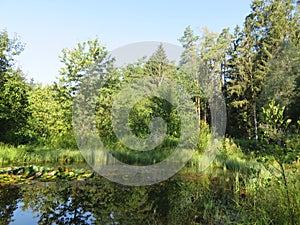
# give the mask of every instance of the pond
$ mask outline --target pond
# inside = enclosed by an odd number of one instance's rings
[[[236,194],[233,190],[233,180],[227,176],[198,174],[191,172],[179,173],[165,181],[144,187],[126,186],[112,182],[98,175],[90,179],[82,180],[62,180],[54,182],[43,182],[37,181],[30,184],[9,184],[0,186],[0,225],[46,225],[53,224],[74,225],[103,224],[107,225],[124,224],[136,225],[145,224],[185,224],[211,224],[212,219],[214,224],[226,224],[231,223],[235,224],[239,210],[234,202],[238,201],[237,197],[242,201],[244,197]]]
[[[198,177],[186,179],[178,175],[168,180],[154,185],[142,187],[133,187],[117,184],[100,177],[89,180],[83,181],[37,182],[32,184],[12,185],[7,185],[0,187],[0,225],[17,225],[52,224],[110,224],[194,224],[205,210],[205,205],[210,195],[208,192],[211,188],[208,182]],[[219,196],[225,194],[219,192]]]

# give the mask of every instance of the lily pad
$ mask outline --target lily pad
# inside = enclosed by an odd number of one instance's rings
[[[61,167],[55,168],[48,168],[41,166],[29,165],[31,166],[16,167],[0,168],[0,183],[8,184],[9,183],[29,183],[33,180],[42,181],[68,180],[72,180],[76,179],[79,180],[83,180],[91,178],[94,176],[93,172],[86,171],[82,169],[73,169]]]

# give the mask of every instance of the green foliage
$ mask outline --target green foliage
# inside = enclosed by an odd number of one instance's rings
[[[85,162],[79,150],[67,149],[68,148],[61,149],[57,149],[41,146],[43,147],[32,145],[21,145],[17,147],[6,144],[0,143],[0,153],[1,165],[4,166],[14,165],[15,166],[19,165],[38,164],[36,165],[45,164],[56,164],[54,165],[69,164],[79,162]]]
[[[152,77],[155,81],[153,88],[160,87],[163,79],[167,78],[172,80],[176,79],[177,71],[175,67],[168,59],[162,45],[159,45],[157,49],[151,57],[144,64],[141,60],[134,64],[130,64],[120,69],[114,73],[107,74],[104,85],[101,88],[100,94],[97,100],[96,114],[98,130],[102,139],[109,149],[112,149],[114,156],[126,162],[144,164],[148,164],[154,161],[160,161],[165,158],[170,149],[177,146],[177,140],[180,134],[180,122],[177,110],[166,100],[153,96],[146,97],[137,102],[130,110],[128,125],[133,135],[141,139],[147,138],[151,132],[150,123],[153,118],[160,117],[167,123],[167,137],[162,144],[155,149],[153,154],[147,153],[135,154],[132,150],[127,148],[118,140],[113,131],[111,111],[113,103],[118,110],[128,107],[128,102],[133,101],[132,97],[133,93],[125,93],[119,97],[119,91],[128,84],[133,82],[137,79],[145,77]],[[114,118],[116,124],[121,120],[128,120],[121,115],[122,118]],[[177,93],[165,93],[171,97]],[[116,101],[117,97],[122,99]]]
[[[262,119],[261,130],[262,128],[263,136],[264,140],[268,143],[273,142],[277,142],[280,146],[284,140],[287,136],[287,130],[291,122],[291,119],[285,119],[284,116],[285,107],[280,107],[279,104],[275,106],[275,101],[273,100],[269,103],[268,108],[266,108],[262,107]]]
[[[62,49],[62,56],[60,56],[61,61],[64,65],[60,71],[60,84],[69,91],[70,95],[74,96],[80,87],[81,81],[84,77],[88,76],[89,71],[97,66],[104,66],[100,69],[104,70],[108,67],[106,66],[111,63],[111,60],[107,58],[107,51],[106,47],[100,44],[98,39],[90,40],[80,43],[73,49]]]
[[[94,103],[93,99],[97,97],[92,95],[97,95],[97,93],[91,93],[90,89],[93,90],[92,86],[96,84],[98,81],[102,81],[104,77],[108,76],[112,68],[113,60],[109,58],[107,50],[105,46],[100,45],[99,40],[95,39],[80,43],[73,49],[63,49],[62,52],[61,61],[64,65],[60,71],[59,83],[54,85],[54,89],[56,92],[55,99],[62,109],[61,112],[66,130],[59,136],[58,140],[60,147],[65,143],[65,147],[69,147],[67,141],[70,137],[74,140],[73,135],[73,131],[75,131],[77,135],[83,137],[87,135],[88,129],[73,129],[72,121],[72,112],[73,103],[86,102],[86,109],[90,109]],[[77,124],[77,127],[84,127],[84,126],[89,118],[87,115],[90,111],[86,112],[76,111],[76,118],[73,122]],[[75,142],[72,140],[70,144],[74,146]]]
[[[60,104],[56,90],[51,86],[47,86],[43,87],[40,85],[35,86],[37,87],[32,87],[29,93],[28,99],[29,103],[30,116],[28,119],[28,128],[27,132],[34,142],[38,144],[43,145],[51,146],[59,148],[76,148],[76,144],[72,133],[72,129],[71,125],[68,120],[62,104]]]
[[[11,70],[14,65],[14,61],[15,61],[14,57],[18,55],[23,51],[24,47],[24,45],[19,41],[17,37],[11,38],[6,30],[0,32],[0,79],[0,83],[4,82],[3,81],[3,77],[2,77],[4,72],[7,71]]]
[[[276,105],[274,100],[269,103],[269,108],[262,108],[262,122],[261,126],[263,141],[267,143],[265,146],[264,153],[267,154],[272,155],[278,162],[280,164],[290,163],[294,161],[298,158],[300,154],[299,145],[299,132],[295,126],[291,126],[291,119],[285,119],[284,115],[285,109],[284,105],[282,108],[279,104]]]
[[[300,56],[300,51],[291,43],[284,42],[280,44],[280,47],[277,54],[269,61],[270,69],[266,76],[266,80],[264,86],[261,98],[261,103],[259,103],[265,107],[273,98],[276,103],[286,107],[285,115],[296,121],[299,114],[298,108],[294,103],[298,101],[297,90],[299,89],[299,85],[296,81],[300,79],[300,68],[299,64]]]
[[[1,128],[0,141],[6,141],[6,142],[19,144],[24,142],[26,139],[25,135],[22,134],[27,122],[27,118],[29,114],[28,109],[28,102],[27,95],[28,89],[25,83],[23,75],[17,71],[16,72],[6,73],[4,77],[6,81],[0,88],[0,123]]]
[[[146,76],[157,77],[160,79],[167,77],[173,76],[175,72],[175,76],[176,74],[176,70],[175,66],[171,64],[171,63],[168,59],[165,51],[162,44],[160,44],[156,50],[152,55],[147,61],[145,64],[145,74]],[[160,81],[158,79],[157,83],[159,86]]]
[[[284,116],[285,106],[281,107],[275,104],[274,100],[269,103],[269,108],[262,108],[262,120],[263,122],[261,126],[262,134],[263,139],[262,139],[261,143],[264,144],[264,148],[259,153],[260,156],[264,158],[266,162],[271,159],[275,159],[279,165],[283,178],[285,175],[285,170],[284,166],[287,164],[293,165],[294,162],[298,159],[300,155],[299,140],[299,133],[295,127],[291,126],[291,119],[285,119]]]
[[[287,165],[292,168],[295,168],[295,172],[297,167],[295,163],[300,154],[299,145],[291,145],[290,143],[294,141],[298,142],[299,137],[299,133],[294,136],[289,134],[291,121],[291,119],[285,119],[284,116],[285,107],[280,107],[280,104],[276,105],[273,99],[269,104],[269,108],[262,108],[262,120],[263,122],[261,127],[263,134],[263,141],[268,142],[264,150],[261,155],[266,155],[263,159],[263,163],[268,170],[271,171],[274,177],[277,178],[278,184],[279,189],[283,190],[281,196],[285,198],[285,200],[283,203],[288,210],[287,214],[290,218],[289,220],[289,224],[294,224],[297,217],[297,211],[294,210],[295,203],[294,199],[295,195],[293,195],[293,189],[291,189],[293,183],[290,183],[290,178],[291,174],[287,171]],[[274,167],[268,161],[274,159],[277,164],[278,164],[278,168]]]
[[[243,29],[236,29],[233,42],[229,52],[229,56],[228,71],[225,88],[228,102],[229,118],[228,130],[230,134],[236,137],[253,138],[258,139],[259,111],[260,108],[258,104],[265,80],[268,72],[273,73],[277,73],[280,71],[270,71],[270,65],[269,61],[277,54],[280,49],[280,43],[285,42],[295,43],[299,39],[295,35],[295,31],[299,30],[297,23],[297,11],[292,1],[286,1],[282,2],[281,0],[272,1],[254,0],[251,6],[251,13],[246,17]],[[289,76],[290,71],[284,71],[284,80]]]
[[[185,28],[183,36],[179,39],[184,49],[185,49],[183,53],[182,52],[181,60],[180,64],[182,65],[187,64],[191,62],[196,62],[198,57],[197,41],[199,40],[199,36],[195,36],[194,32],[190,26],[189,26]]]
[[[26,123],[28,113],[27,106],[28,108],[27,93],[28,89],[26,85],[23,73],[18,69],[14,68],[14,57],[20,54],[23,49],[23,45],[19,42],[17,38],[10,38],[7,33],[7,31],[0,32],[0,131],[1,129],[0,137],[0,141],[5,141],[5,142],[18,144],[26,142],[26,138],[23,134]]]
[[[59,182],[35,183],[28,186],[22,186],[22,200],[26,209],[33,209],[44,224],[48,224],[55,220],[51,215],[54,209],[58,218],[71,219],[85,225],[86,217],[82,214],[89,211],[97,221],[116,221],[133,224],[140,224],[147,220],[150,224],[245,224],[299,224],[297,220],[292,223],[289,209],[293,211],[295,219],[299,217],[299,174],[287,168],[289,186],[287,186],[289,192],[290,204],[288,205],[286,199],[286,188],[282,186],[281,180],[274,177],[253,159],[242,153],[240,148],[236,145],[232,139],[225,139],[222,147],[220,156],[212,167],[204,173],[198,174],[184,171],[168,180],[154,185],[143,187],[127,187],[110,182],[97,176],[84,182]],[[15,181],[22,181],[23,174],[33,179],[49,181],[59,179],[64,175],[68,179],[74,179],[76,170],[61,167],[51,168],[34,166],[14,167],[9,176],[20,171],[19,177]],[[0,198],[11,199],[5,201],[1,199],[1,204],[14,205],[14,195],[10,194],[3,195],[3,187],[0,187]],[[109,215],[113,212],[122,212],[115,215],[113,220]],[[6,219],[12,215],[6,214],[2,220]],[[76,172],[81,177],[82,169]],[[19,190],[9,188],[8,190],[15,192]],[[43,177],[38,179],[41,170]],[[35,172],[30,176],[26,172]],[[74,208],[76,208],[76,218],[74,214]],[[9,213],[6,209],[1,211]],[[135,217],[129,217],[134,213]],[[56,222],[60,220],[56,218]]]
[[[55,168],[40,166],[29,165],[29,166],[14,167],[2,168],[0,171],[0,182],[7,184],[16,184],[25,183],[29,184],[33,181],[45,181],[50,182],[48,181],[71,180],[84,180],[93,176],[93,172],[86,171],[82,169],[71,169],[63,167],[59,167]]]
[[[114,134],[111,111],[121,89],[138,78],[151,77],[156,79],[154,86],[159,88],[164,78],[177,82],[191,95],[195,105],[180,104],[182,108],[194,109],[198,119],[199,135],[195,141],[195,154],[188,164],[186,169],[194,172],[200,170],[204,151],[208,148],[212,129],[208,124],[214,102],[208,99],[214,94],[223,91],[226,100],[228,113],[228,134],[236,139],[226,138],[219,148],[219,152],[214,162],[201,178],[189,182],[190,177],[185,174],[185,180],[166,185],[162,182],[160,190],[146,189],[124,192],[126,196],[101,195],[93,200],[86,196],[89,200],[87,204],[96,207],[100,200],[120,201],[144,214],[132,219],[132,211],[122,208],[122,213],[114,216],[122,223],[144,223],[147,214],[149,223],[161,222],[167,224],[296,224],[299,217],[299,170],[300,132],[299,109],[300,100],[299,55],[299,4],[292,0],[253,0],[250,13],[246,18],[243,28],[237,27],[232,35],[228,29],[224,29],[218,34],[203,28],[202,36],[195,35],[191,27],[187,27],[179,40],[184,48],[179,67],[168,60],[162,43],[148,60],[144,58],[132,64],[116,69],[105,46],[100,45],[99,39],[79,43],[74,49],[64,49],[60,58],[63,64],[58,82],[52,85],[27,84],[21,70],[15,68],[14,59],[23,49],[23,45],[15,38],[10,38],[5,30],[0,35],[0,141],[17,145],[25,143],[35,144],[16,147],[0,143],[0,157],[2,164],[59,163],[85,162],[78,150],[67,150],[77,148],[73,133],[72,110],[74,100],[83,101],[90,110],[86,112],[78,111],[80,129],[75,131],[80,136],[88,135],[89,129],[84,126],[90,118],[91,107],[96,114],[94,123],[105,145],[118,160],[129,164],[143,166],[159,162],[167,158],[177,146],[180,136],[180,119],[177,109],[165,100],[151,95],[139,101],[131,108],[128,124],[133,135],[143,140],[152,133],[151,120],[160,116],[167,124],[166,137],[161,144],[151,151],[139,152],[125,146]],[[95,214],[95,218],[111,222],[108,209],[104,214]],[[88,87],[102,87],[97,96],[92,97]],[[126,95],[116,108],[120,109],[128,103],[131,97]],[[162,199],[152,200],[154,195],[163,195]],[[171,92],[167,95],[173,99],[176,93]],[[47,195],[49,201],[53,198],[52,194],[42,193]],[[60,196],[60,200],[64,202],[68,196]],[[48,206],[39,203],[46,212]],[[158,212],[163,206],[168,210]],[[68,189],[67,193],[74,196],[73,192]],[[94,189],[88,187],[95,197]],[[50,217],[41,222],[50,222]],[[85,193],[80,187],[77,191]],[[124,118],[115,118],[116,122]],[[54,209],[57,202],[52,202]],[[82,203],[74,202],[78,206]],[[259,162],[254,161],[256,156]]]

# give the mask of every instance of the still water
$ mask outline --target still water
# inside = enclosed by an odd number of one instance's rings
[[[209,216],[206,212],[212,200],[217,204],[220,200],[220,196],[222,196],[222,202],[229,202],[231,198],[229,193],[224,193],[224,182],[218,183],[209,182],[200,177],[184,176],[176,175],[168,180],[154,185],[142,187],[134,187],[117,184],[100,177],[85,181],[36,182],[38,183],[22,185],[10,185],[0,186],[0,225],[48,225],[52,224],[75,225],[96,224],[107,225],[126,224],[130,225],[141,224],[205,224],[202,220],[206,217],[209,224]]]
[[[164,224],[168,219],[168,214],[171,213],[171,205],[177,204],[176,201],[180,192],[180,185],[181,181],[177,179],[170,180],[159,184],[143,187],[132,187],[120,185],[109,181],[103,178],[94,180],[84,181],[41,182],[28,185],[12,185],[0,187],[0,225],[26,225],[43,224],[47,225],[52,224],[78,224],[82,225],[87,224]]]

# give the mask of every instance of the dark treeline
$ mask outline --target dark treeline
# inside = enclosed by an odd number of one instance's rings
[[[31,81],[27,82],[22,71],[15,66],[15,56],[21,54],[24,45],[17,39],[9,37],[7,31],[1,31],[0,39],[0,142],[18,145],[22,144],[45,145],[61,148],[76,148],[72,127],[72,110],[73,100],[89,68],[97,66],[106,70],[105,83],[98,98],[97,111],[97,125],[100,135],[108,140],[116,139],[113,133],[110,111],[114,98],[125,84],[130,83],[133,79],[146,76],[159,77],[163,76],[175,81],[186,89],[188,93],[193,93],[194,107],[200,124],[210,124],[210,112],[209,101],[201,84],[207,77],[214,87],[222,91],[226,101],[227,113],[227,135],[235,139],[246,140],[257,146],[263,144],[275,144],[283,147],[287,140],[295,140],[299,145],[300,85],[300,70],[299,65],[300,49],[299,2],[292,0],[254,0],[251,5],[251,12],[246,18],[242,27],[236,27],[232,33],[227,28],[218,33],[214,33],[205,28],[199,32],[199,36],[189,26],[185,29],[183,35],[179,40],[184,49],[179,66],[175,66],[167,57],[162,45],[157,50],[149,59],[144,59],[120,69],[115,68],[114,61],[108,54],[106,47],[101,45],[98,39],[79,43],[74,49],[64,49],[60,57],[61,61],[64,65],[59,72],[58,80],[52,84],[44,86]],[[178,124],[176,112],[169,103],[160,99],[150,98],[138,103],[131,112],[130,123],[133,132],[138,136],[143,137],[149,134],[149,122],[153,117],[162,116],[167,123],[169,134],[175,141],[178,135]]]

